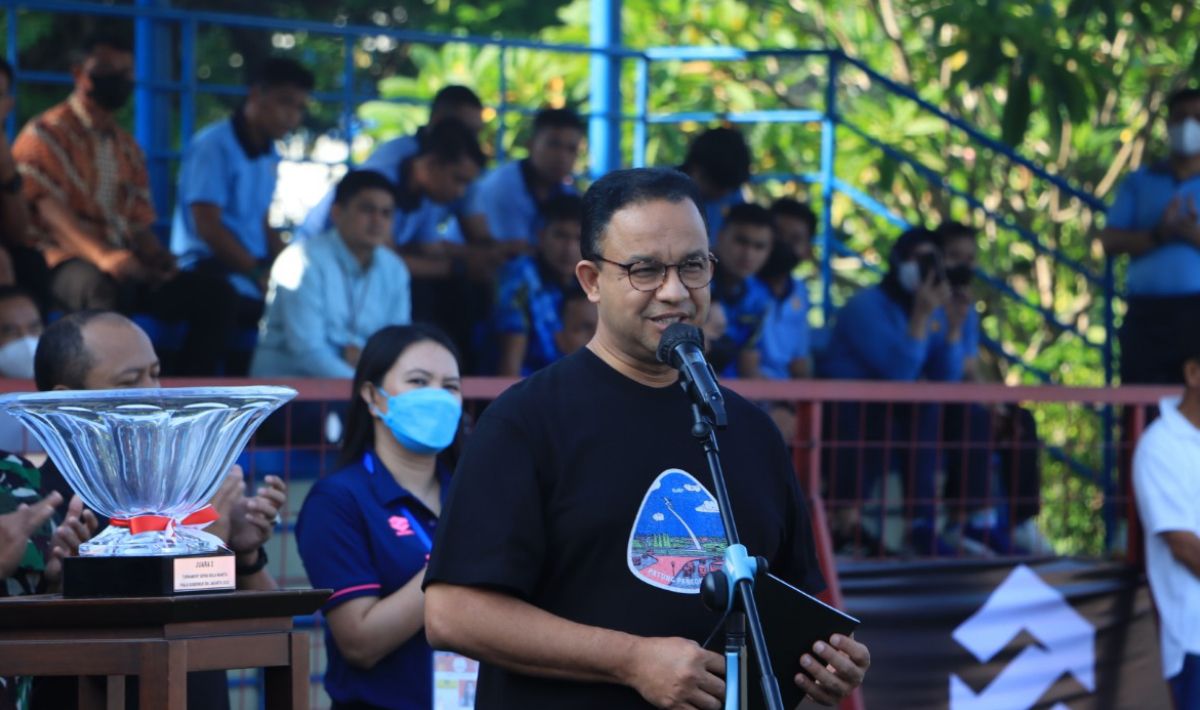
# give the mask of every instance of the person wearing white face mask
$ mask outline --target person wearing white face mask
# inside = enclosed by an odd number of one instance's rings
[[[962,379],[964,354],[962,333],[966,310],[945,308],[952,294],[934,233],[918,226],[903,233],[892,247],[888,272],[880,285],[860,291],[837,313],[828,345],[817,360],[817,375],[826,379],[954,382]],[[955,553],[935,533],[935,500],[939,411],[936,405],[903,403],[846,404],[828,409],[825,431],[835,432],[836,441],[866,441],[863,449],[834,447],[824,461],[831,491],[830,499],[837,511],[834,523],[836,540],[870,553],[883,552],[882,544],[868,530],[858,528],[858,502],[869,495],[884,471],[898,470],[914,501],[911,545],[919,555]]]
[[[1180,384],[1179,333],[1200,329],[1200,88],[1185,88],[1174,93],[1167,99],[1167,132],[1170,154],[1165,160],[1139,168],[1126,178],[1107,214],[1107,226],[1099,235],[1108,255],[1128,254],[1131,259],[1127,274],[1128,310],[1121,333],[1121,379],[1123,383]]]
[[[415,710],[433,705],[433,655],[424,633],[424,595],[421,588],[435,530],[448,487],[450,470],[438,456],[455,441],[462,412],[461,381],[458,356],[449,337],[431,325],[387,326],[367,339],[357,363],[338,471],[317,482],[307,496],[297,522],[296,537],[300,555],[313,587],[334,589],[322,610],[326,620],[328,666],[324,683],[336,709]]]
[[[24,291],[15,287],[0,287],[0,377],[23,379],[33,379],[34,356],[39,338],[43,330],[43,323],[41,315],[32,298]]]

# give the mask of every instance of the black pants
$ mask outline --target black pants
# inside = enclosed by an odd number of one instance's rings
[[[231,377],[244,377],[248,375],[254,349],[257,342],[257,328],[265,310],[265,303],[263,299],[249,297],[235,290],[236,299],[235,310],[235,334],[231,345],[227,350],[222,374]],[[193,269],[197,273],[227,281],[232,273],[227,267],[215,258],[198,261]]]
[[[12,246],[7,248],[12,262],[17,285],[28,292],[32,296],[39,307],[44,311],[50,307],[50,295],[49,291],[50,271],[46,264],[43,254],[38,250],[22,246]]]
[[[156,286],[134,282],[118,282],[90,263],[80,259],[72,259],[57,266],[50,274],[51,307],[67,313],[90,309],[116,310],[125,314],[144,313],[164,321],[187,323],[187,333],[181,350],[176,353],[161,353],[164,375],[187,376],[212,376],[220,373],[230,338],[236,326],[238,295],[225,279],[195,272],[180,272],[169,281]]]
[[[944,464],[946,479],[943,498],[953,520],[958,512],[972,512],[1002,501],[1007,503],[1012,522],[1018,524],[1036,515],[1040,509],[1040,452],[1035,420],[1028,410],[1013,405],[1000,415],[980,405],[952,404],[945,408],[943,427]],[[990,476],[995,461],[995,480]]]
[[[483,371],[487,363],[477,361],[476,354],[487,335],[480,330],[491,315],[493,287],[462,277],[445,278],[421,278],[412,280],[412,320],[416,322],[433,323],[445,331],[458,348],[464,373],[476,374]]]
[[[1128,299],[1128,309],[1120,334],[1120,371],[1122,384],[1183,384],[1182,366],[1185,358],[1196,354],[1188,351],[1190,342],[1194,341],[1192,334],[1200,330],[1200,294],[1152,297],[1134,296]]]

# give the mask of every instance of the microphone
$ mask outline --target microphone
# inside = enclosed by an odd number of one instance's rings
[[[728,424],[723,397],[717,383],[715,374],[703,354],[703,335],[699,328],[683,323],[674,323],[664,331],[656,353],[657,360],[679,370],[682,377],[682,384],[695,404],[711,417],[714,425],[722,429]]]

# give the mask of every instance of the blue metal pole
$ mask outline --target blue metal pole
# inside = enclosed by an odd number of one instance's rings
[[[500,46],[499,51],[499,99],[497,111],[497,118],[498,124],[496,134],[496,144],[495,157],[497,164],[504,162],[506,155],[505,141],[506,133],[505,121],[508,111],[507,53],[506,47]]]
[[[633,150],[632,167],[644,167],[646,163],[647,135],[649,122],[648,105],[650,58],[639,58],[636,65],[635,102],[636,120],[634,126]]]
[[[17,24],[18,12],[10,5],[6,10],[7,24],[7,48],[6,52],[7,58],[14,72],[14,76],[9,89],[10,93],[15,93],[17,89],[16,75],[19,71],[18,60],[18,39]],[[16,106],[6,119],[5,129],[10,141],[15,140],[17,127]]]
[[[832,267],[833,245],[835,238],[832,220],[835,189],[835,164],[837,117],[837,80],[841,57],[840,53],[834,52],[829,55],[828,73],[825,101],[825,116],[822,122],[821,174],[822,178],[822,229],[819,241],[821,246],[822,304],[823,325],[828,326],[833,314],[831,286],[833,280]]]
[[[136,82],[134,131],[136,140],[148,157],[147,164],[152,201],[160,215],[159,227],[165,225],[171,202],[171,172],[166,160],[161,157],[170,150],[170,97],[159,92],[152,84],[170,80],[169,71],[171,64],[169,30],[164,22],[147,17],[139,17],[135,22],[135,78]],[[137,6],[147,8],[166,8],[170,0],[137,0]]]
[[[196,51],[197,24],[195,20],[190,20],[183,23],[180,42],[181,72],[181,81],[183,88],[180,95],[180,139],[181,147],[186,147],[194,131],[195,115],[195,102],[197,90],[196,69]]]
[[[354,52],[357,38],[348,35],[343,38],[343,46],[344,56],[343,60],[342,105],[342,120],[344,135],[347,144],[348,152],[347,164],[352,168],[355,163],[352,151],[354,134],[353,122],[354,118],[355,88],[354,73],[355,69],[354,58]]]
[[[590,62],[590,100],[589,145],[588,150],[591,160],[591,171],[593,178],[598,177],[620,165],[620,120],[621,108],[620,85],[620,60],[601,51],[594,51],[619,47],[621,43],[621,0],[591,0],[591,17],[590,44],[594,49]]]

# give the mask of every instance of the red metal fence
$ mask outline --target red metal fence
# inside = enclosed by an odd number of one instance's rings
[[[920,558],[938,555],[1056,554],[1139,559],[1141,545],[1129,480],[1129,463],[1134,445],[1162,397],[1177,395],[1175,390],[1145,387],[1101,388],[1025,387],[961,384],[809,381],[731,381],[728,386],[769,409],[793,449],[797,473],[810,499],[821,561],[833,603],[842,603],[836,572],[837,560],[851,558]],[[283,586],[308,585],[291,536],[295,516],[311,483],[334,469],[342,410],[350,395],[350,384],[342,380],[270,381],[296,388],[300,395],[263,425],[241,459],[251,483],[268,473],[283,477],[291,491],[283,527],[270,544],[271,569]],[[463,387],[471,420],[513,380],[467,377]],[[231,385],[231,380],[171,380],[166,385]],[[30,382],[0,380],[0,392],[28,390]],[[314,637],[314,669],[323,668],[322,639]],[[325,702],[318,673],[314,677],[314,704]],[[249,676],[250,695],[243,696],[248,708],[256,705]]]

